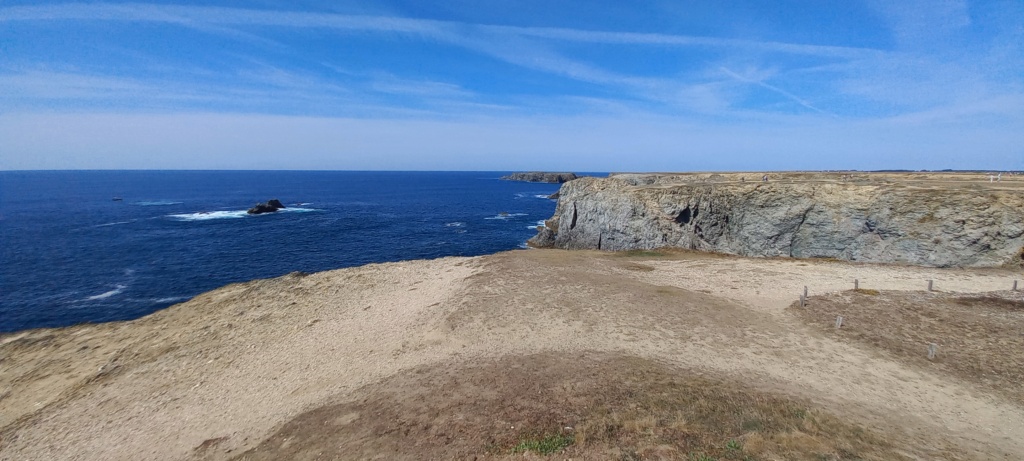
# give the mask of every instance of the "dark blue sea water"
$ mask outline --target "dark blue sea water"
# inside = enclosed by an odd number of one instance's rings
[[[136,318],[229,283],[282,275],[294,271],[312,272],[370,263],[458,255],[481,255],[520,247],[536,232],[533,227],[553,214],[555,202],[544,197],[558,190],[558,185],[500,181],[501,172],[385,172],[64,171],[58,172],[0,172],[0,331]],[[275,214],[246,215],[248,206],[273,198],[278,198],[289,208]]]

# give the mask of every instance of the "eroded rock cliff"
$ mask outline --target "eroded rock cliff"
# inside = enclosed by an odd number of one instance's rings
[[[616,175],[609,178],[582,178],[562,185],[556,213],[530,242],[531,246],[573,249],[625,250],[676,247],[749,256],[841,259],[845,260],[937,266],[984,266],[1021,265],[1024,235],[1024,180],[1018,177],[990,184],[983,175],[942,177],[921,175],[773,174],[763,183],[760,174]]]

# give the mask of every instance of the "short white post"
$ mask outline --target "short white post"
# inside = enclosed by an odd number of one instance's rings
[[[856,279],[854,281],[854,290],[858,290],[859,288],[859,281],[860,280]]]
[[[928,291],[933,291],[933,280],[929,279],[928,282]]]
[[[937,350],[937,344],[933,343],[931,343],[928,347],[927,356],[929,360],[934,360]]]
[[[836,329],[841,328],[841,327],[843,323],[843,317],[841,316],[837,316],[835,324]]]
[[[800,307],[805,307],[806,305],[806,297],[805,295],[801,295],[800,298]]]
[[[803,296],[806,298],[808,295],[808,287],[806,286],[804,286],[803,292]]]
[[[1013,282],[1013,286],[1012,291],[1017,291],[1018,289],[1018,280],[1014,280]]]

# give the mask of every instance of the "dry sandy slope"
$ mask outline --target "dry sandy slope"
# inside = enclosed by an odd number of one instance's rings
[[[950,270],[813,261],[741,259],[683,253],[637,255],[531,249],[475,258],[453,258],[374,265],[228,286],[134,322],[33,331],[0,337],[0,459],[227,459],[256,446],[302,412],[353,399],[357,390],[416,367],[447,367],[476,360],[545,353],[607,352],[649,359],[680,369],[701,370],[781,394],[807,399],[839,415],[906,438],[904,443],[931,458],[954,448],[970,459],[1024,459],[1024,408],[967,383],[902,364],[877,351],[837,342],[805,326],[785,310],[807,284],[812,294],[849,289],[856,277],[864,289],[919,290],[932,278],[940,290],[975,292],[1007,289],[1018,274],[997,270]]]

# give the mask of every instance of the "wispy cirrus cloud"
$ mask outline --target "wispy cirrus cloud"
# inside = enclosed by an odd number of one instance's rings
[[[795,146],[820,152],[838,142],[857,148],[897,155],[902,150],[925,158],[929,148],[953,159],[954,147],[981,146],[1003,155],[1024,154],[1017,148],[1024,110],[1024,9],[981,11],[977,2],[898,3],[865,1],[887,35],[869,40],[847,40],[815,27],[811,36],[774,31],[771,41],[734,27],[710,28],[699,34],[673,29],[622,31],[613,22],[585,24],[566,20],[492,23],[445,15],[404,15],[398,7],[383,16],[295,10],[283,2],[275,9],[128,3],[83,3],[0,7],[0,54],[0,128],[15,134],[25,125],[14,116],[36,112],[89,114],[117,123],[177,123],[178,131],[202,137],[204,120],[238,132],[259,127],[291,140],[309,135],[326,140],[326,147],[302,144],[321,155],[358,145],[369,151],[386,144],[394,153],[430,144],[455,151],[482,151],[489,143],[502,144],[506,155],[516,149],[548,152],[599,153],[612,162],[614,149],[671,153],[785,152]],[[82,137],[92,123],[71,117]],[[659,169],[672,169],[651,159],[645,165]],[[206,150],[224,145],[210,138]],[[413,140],[409,146],[384,136]],[[765,23],[764,28],[785,28],[783,24]]]
[[[675,100],[671,95],[685,93],[690,85],[704,85],[708,82],[685,83],[675,79],[623,74],[580,61],[554,51],[551,42],[566,42],[690,48],[720,48],[838,58],[862,58],[880,55],[886,52],[872,49],[744,40],[727,38],[645,33],[611,32],[562,28],[502,26],[422,19],[247,9],[144,4],[104,4],[100,3],[16,7],[0,9],[0,21],[58,21],[62,20],[148,22],[166,23],[203,31],[250,38],[257,35],[229,27],[323,28],[342,32],[399,34],[443,42],[489,56],[510,64],[583,82],[620,87],[635,97],[664,102]],[[777,92],[782,90],[761,82],[767,88]],[[801,106],[820,111],[801,101]],[[800,102],[800,98],[790,95],[791,99]]]
[[[576,42],[667,46],[741,48],[784,53],[844,57],[861,57],[881,54],[885,51],[866,48],[845,47],[699,36],[649,33],[614,32],[546,27],[517,27],[398,17],[354,15],[196,6],[133,4],[76,3],[72,4],[0,8],[0,22],[9,21],[93,20],[97,21],[161,22],[190,27],[204,27],[208,25],[267,26],[302,28],[326,28],[339,30],[415,34],[445,39],[471,36],[475,31],[493,35],[528,37]]]
[[[764,79],[750,76],[742,75],[725,67],[721,67],[722,72],[738,81],[755,85],[763,88],[783,96],[788,99],[795,102],[799,105],[818,113],[832,115],[836,115],[816,107],[806,100],[796,95],[771,84],[765,83]]]

